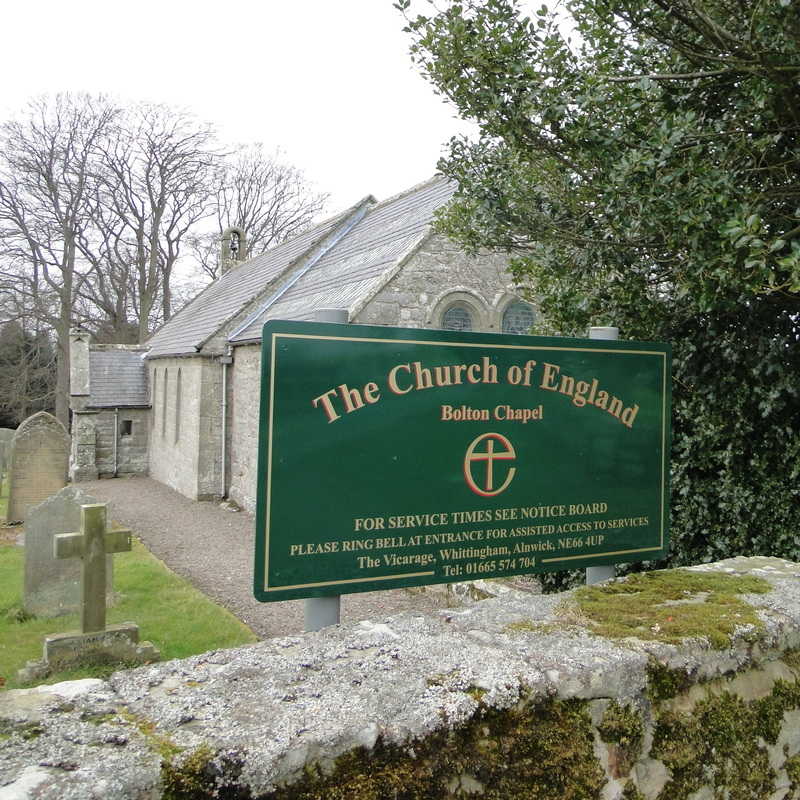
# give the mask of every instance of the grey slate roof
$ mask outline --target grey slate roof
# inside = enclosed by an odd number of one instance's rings
[[[229,337],[232,342],[260,340],[263,323],[269,319],[309,319],[319,308],[348,308],[378,288],[389,270],[413,247],[427,235],[435,211],[452,197],[454,186],[444,178],[438,177],[378,204],[369,197],[342,213],[248,261],[238,264],[208,286],[150,339],[148,357],[191,354],[199,351],[203,344],[262,294],[260,309],[254,302],[251,315]],[[367,202],[375,204],[359,219]],[[320,247],[329,247],[320,256]]]
[[[209,285],[195,298],[151,337],[148,343],[150,347],[148,357],[172,355],[183,355],[197,352],[204,342],[262,292],[294,262],[298,260],[353,212],[353,208],[348,210],[249,260],[233,267]]]
[[[427,235],[436,209],[447,203],[454,191],[454,185],[444,178],[434,179],[374,206],[358,224],[323,256],[309,271],[280,297],[267,307],[244,328],[230,337],[233,342],[259,340],[264,322],[270,319],[310,319],[317,308],[350,308],[360,299],[378,288],[386,274],[406,253]]]
[[[149,396],[148,376],[142,350],[101,349],[89,351],[90,391],[88,407],[100,408],[127,407],[145,407],[150,405]]]

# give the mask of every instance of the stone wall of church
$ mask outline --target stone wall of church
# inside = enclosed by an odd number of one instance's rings
[[[260,345],[247,345],[234,348],[234,365],[230,370],[229,459],[229,497],[240,506],[251,512],[255,510],[259,419],[260,387],[260,368],[261,352]]]
[[[150,476],[164,483],[192,499],[198,500],[219,498],[222,493],[221,478],[221,366],[217,359],[195,357],[191,358],[158,358],[148,362],[152,407],[149,413],[150,431]]]
[[[454,244],[443,237],[433,236],[427,240],[380,292],[361,308],[355,309],[354,323],[388,325],[416,328],[442,328],[442,314],[455,303],[468,307],[473,319],[473,330],[501,332],[504,309],[519,298],[514,293],[512,279],[507,271],[508,255],[485,253],[475,257],[466,255]]]
[[[151,392],[150,457],[150,476],[193,499],[198,499],[199,439],[200,435],[203,386],[203,358],[163,358],[151,360],[148,364]],[[180,394],[177,388],[180,374]]]
[[[133,474],[148,474],[148,454],[149,426],[151,414],[150,409],[120,408],[116,416],[113,409],[105,409],[93,417],[94,426],[96,431],[96,466],[100,477],[106,477],[115,475],[115,462],[114,439],[116,433],[116,475]]]
[[[221,482],[222,478],[221,466],[222,462],[222,418],[221,414],[222,402],[222,366],[217,358],[213,359],[202,359],[202,367],[201,390],[199,400],[199,416],[197,421],[199,440],[198,454],[197,495],[198,499],[219,499],[223,494]]]

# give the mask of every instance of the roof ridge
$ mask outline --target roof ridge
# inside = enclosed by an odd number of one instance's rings
[[[332,248],[326,255],[330,255],[335,250],[346,255],[354,251],[348,250],[348,246],[353,240],[352,234],[362,231],[372,225],[379,212],[384,210],[390,205],[421,190],[425,187],[438,182],[450,182],[444,175],[434,175],[433,177],[372,206],[364,216],[337,244],[336,248]],[[422,222],[416,221],[393,228],[385,228],[386,222],[381,223],[380,232],[370,240],[372,244],[379,244],[392,241],[402,234],[412,235],[416,233],[415,229],[429,228],[433,222],[430,218]],[[390,221],[394,222],[407,218],[407,212],[403,210],[397,210]]]
[[[100,343],[92,342],[89,348],[89,352],[135,352],[146,351],[148,347],[147,343],[132,344]]]
[[[436,182],[449,180],[443,175],[439,173],[407,189],[397,193],[379,202],[373,207],[372,212],[384,206],[397,201],[403,197],[419,191],[428,185]]]
[[[184,322],[189,314],[210,294],[213,303],[215,299],[214,291],[227,291],[226,287],[235,283],[240,279],[246,280],[259,261],[279,252],[281,248],[288,247],[299,242],[304,236],[308,240],[300,253],[295,256],[284,270],[274,276],[275,281],[292,270],[298,261],[324,241],[331,231],[341,226],[361,208],[368,204],[377,202],[372,195],[367,195],[356,204],[336,214],[329,216],[258,255],[238,263],[210,282],[155,332],[147,339],[147,345],[151,353],[155,345],[155,340],[165,334],[169,336],[172,329]],[[194,343],[193,350],[197,353],[208,340],[227,325],[265,290],[266,286],[250,297],[232,313],[219,321],[212,331]],[[167,352],[159,355],[169,355]]]
[[[330,229],[328,235],[317,240],[293,264],[291,269],[284,274],[285,281],[271,292],[259,306],[238,325],[227,333],[226,337],[229,342],[257,320],[301,278],[305,275],[329,252],[334,249],[369,212],[371,205],[375,203],[375,199],[371,194],[364,197],[357,205],[350,208],[337,225]],[[325,247],[320,252],[314,253],[316,249]]]
[[[269,254],[281,247],[289,244],[301,237],[310,234],[315,230],[331,224],[350,215],[362,205],[370,200],[374,203],[377,202],[373,195],[369,194],[356,203],[340,212],[331,215],[309,227],[292,235],[292,236],[278,243],[264,251],[241,262],[227,270],[214,281],[211,283],[214,283],[237,271],[242,267],[257,259]]]

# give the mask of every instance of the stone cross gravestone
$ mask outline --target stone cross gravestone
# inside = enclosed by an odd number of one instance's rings
[[[76,531],[81,525],[81,506],[97,503],[96,499],[74,486],[68,486],[43,502],[29,509],[25,527],[25,561],[23,607],[27,613],[40,617],[49,617],[80,612],[80,588],[81,566],[79,561],[58,559],[54,556],[54,540],[56,535]],[[113,582],[113,556],[107,555],[106,586],[107,596],[110,601]]]
[[[130,530],[125,529],[107,530],[106,504],[86,504],[81,507],[81,518],[80,531],[55,535],[53,543],[53,554],[58,559],[80,559],[81,565],[81,633],[101,631],[105,628],[106,617],[107,567],[108,554],[131,550]]]
[[[108,530],[105,504],[88,504],[81,507],[80,531],[55,535],[53,543],[54,557],[61,559],[79,559],[81,563],[81,631],[45,636],[42,662],[29,662],[18,674],[20,681],[25,682],[44,677],[52,672],[93,663],[144,663],[157,660],[161,653],[149,642],[139,643],[139,630],[136,624],[127,622],[106,627],[106,554],[131,550],[130,531],[124,529]]]
[[[7,522],[25,521],[28,509],[56,493],[66,485],[70,442],[69,434],[58,420],[46,412],[39,412],[26,419],[18,428],[12,441]]]

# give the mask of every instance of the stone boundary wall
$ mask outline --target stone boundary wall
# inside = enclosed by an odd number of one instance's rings
[[[291,799],[468,798],[566,800],[710,800],[714,798],[790,800],[800,791],[800,565],[776,559],[751,558],[693,568],[694,573],[759,576],[773,587],[765,593],[744,595],[747,611],[734,604],[729,612],[744,621],[722,645],[712,634],[673,644],[641,638],[607,639],[593,634],[586,618],[574,611],[570,594],[539,596],[510,591],[497,598],[430,616],[407,615],[354,624],[116,673],[107,682],[91,680],[0,693],[0,798],[113,798],[203,797]],[[705,601],[701,592],[673,602],[676,614]]]

